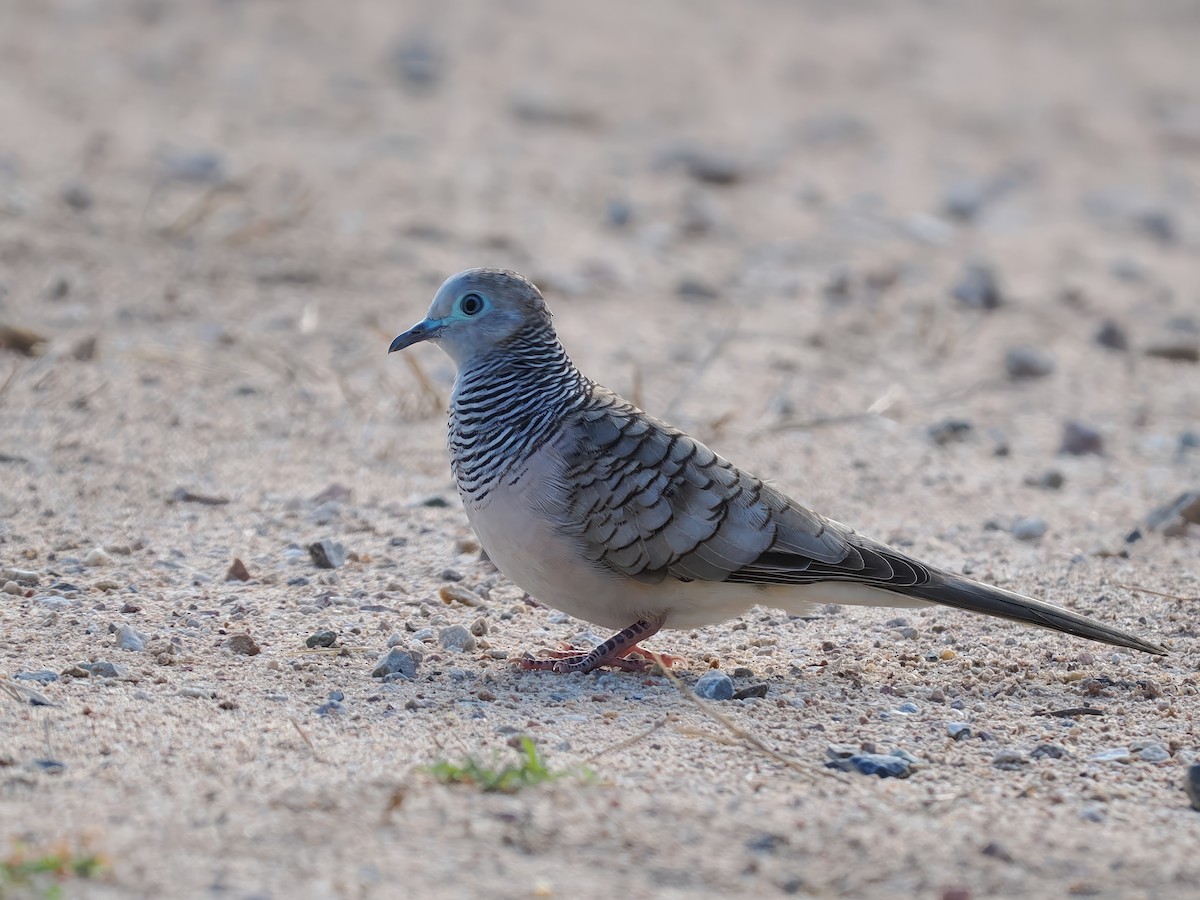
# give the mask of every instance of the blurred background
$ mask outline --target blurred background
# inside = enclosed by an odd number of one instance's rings
[[[47,708],[0,702],[0,864],[12,841],[45,848],[90,832],[115,874],[94,896],[394,896],[443,896],[462,883],[489,897],[794,893],[828,896],[1193,896],[1196,822],[1178,786],[1194,741],[1195,639],[1200,475],[1200,5],[1194,0],[176,0],[0,0],[0,569],[0,673],[48,669]],[[504,657],[578,638],[585,624],[535,608],[482,561],[454,491],[443,445],[453,366],[434,346],[386,354],[452,272],[481,264],[518,268],[543,287],[567,349],[585,373],[685,428],[817,510],[944,567],[1068,605],[1173,647],[1154,663],[957,613],[850,610],[783,622],[763,611],[659,644],[691,660],[770,680],[770,700],[730,709],[754,731],[818,768],[833,747],[908,747],[933,764],[909,784],[782,779],[740,749],[661,730],[664,707],[712,729],[667,686],[608,675],[568,688],[515,672]],[[536,735],[554,768],[595,765],[604,783],[564,782],[528,800],[425,784],[408,768],[495,747],[520,730]],[[429,644],[416,690],[371,679],[374,659],[419,638]],[[130,678],[80,677],[80,660],[128,665]],[[447,650],[446,631],[488,636],[472,652]],[[962,716],[978,740],[946,727]],[[344,649],[313,648],[330,632]]]
[[[921,430],[963,413],[964,398],[997,381],[1033,384],[1015,404],[1044,453],[1058,449],[1060,422],[1045,418],[1050,405],[1087,417],[1098,426],[1158,418],[1169,442],[1194,420],[1195,393],[1168,387],[1197,376],[1200,224],[1200,11],[1193,2],[663,2],[318,2],[11,0],[0,6],[0,363],[6,418],[46,453],[68,433],[103,421],[146,432],[120,451],[215,478],[213,466],[259,453],[258,437],[284,443],[351,425],[377,458],[393,452],[393,434],[372,447],[371,423],[421,422],[438,432],[453,369],[432,347],[387,360],[388,339],[418,319],[443,278],[472,264],[517,267],[545,289],[569,349],[587,373],[709,437],[730,429],[740,437],[877,412]],[[220,432],[243,449],[218,453],[202,435]],[[1011,424],[983,411],[976,429]]]

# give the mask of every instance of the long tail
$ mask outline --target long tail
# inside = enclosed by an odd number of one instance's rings
[[[1005,618],[1062,632],[1093,640],[1157,655],[1166,655],[1167,651],[1159,645],[1057,606],[1012,592],[947,573],[931,570],[929,581],[897,590],[901,594],[917,597],[955,608]]]

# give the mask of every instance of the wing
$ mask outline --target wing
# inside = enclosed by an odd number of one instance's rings
[[[605,389],[596,386],[592,404],[567,420],[555,445],[564,462],[565,505],[556,514],[563,528],[581,539],[589,558],[629,577],[653,583],[668,578],[770,584],[798,584],[843,579],[896,588],[922,582],[930,576],[922,566],[800,506],[754,476],[739,469],[684,433],[651,417]]]
[[[669,578],[751,584],[808,584],[824,581],[849,581],[973,612],[997,616],[1156,654],[1167,652],[1159,645],[1056,606],[929,567],[829,519],[809,511],[749,473],[741,471],[689,436],[647,415],[609,391],[596,386],[592,404],[567,418],[553,445],[563,461],[561,490],[541,492],[559,498],[551,512],[565,531],[579,538],[589,559],[631,578],[654,583]]]

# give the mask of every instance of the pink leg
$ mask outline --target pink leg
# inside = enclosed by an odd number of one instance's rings
[[[516,661],[519,667],[526,670],[552,671],[559,674],[574,672],[586,673],[603,666],[610,666],[628,671],[641,672],[646,670],[661,657],[664,664],[670,666],[681,659],[667,654],[654,654],[637,647],[638,643],[657,633],[665,622],[665,615],[651,620],[640,620],[589,651],[581,651],[573,649],[553,651],[545,658],[526,658]]]

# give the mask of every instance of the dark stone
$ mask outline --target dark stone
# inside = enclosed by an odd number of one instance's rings
[[[250,634],[244,633],[229,637],[225,642],[225,647],[237,655],[253,656],[258,654],[262,651],[260,647]]]
[[[1185,790],[1188,796],[1193,809],[1200,811],[1200,763],[1193,763],[1188,767],[1185,777]]]
[[[313,562],[318,568],[333,569],[341,567],[346,561],[344,546],[329,539],[323,539],[308,546],[308,551]]]
[[[77,179],[72,179],[63,185],[60,192],[61,199],[72,209],[78,212],[83,212],[91,208],[94,204],[94,197],[87,184]]]
[[[769,689],[769,685],[765,683],[760,683],[745,687],[734,692],[733,699],[740,700],[750,698],[764,698],[768,695]]]
[[[1064,427],[1063,437],[1059,452],[1071,455],[1085,455],[1089,454],[1104,455],[1104,442],[1103,437],[1097,430],[1078,422],[1068,422]]]
[[[939,445],[961,442],[967,438],[973,430],[973,426],[971,422],[959,419],[946,419],[929,427],[928,433],[932,441]]]
[[[1060,759],[1070,755],[1068,750],[1061,746],[1054,744],[1044,743],[1038,745],[1030,754],[1031,759],[1040,759],[1044,758],[1055,759]]]
[[[1146,519],[1146,526],[1153,531],[1161,531],[1164,535],[1172,537],[1182,535],[1190,524],[1200,524],[1200,490],[1184,492],[1171,502],[1153,510]]]
[[[93,677],[101,677],[112,678],[123,677],[126,673],[124,668],[108,661],[98,661],[79,663],[78,668],[85,670]]]
[[[711,671],[706,673],[697,680],[694,690],[697,695],[706,699],[715,700],[729,700],[734,698],[734,687],[732,679],[724,673],[719,671]]]
[[[993,310],[1004,304],[1004,298],[998,283],[998,279],[992,267],[981,263],[974,263],[967,266],[952,289],[952,296],[967,307],[976,309]]]
[[[1054,358],[1040,349],[1029,346],[1017,346],[1009,349],[1005,355],[1005,368],[1010,378],[1017,379],[1032,379],[1045,377],[1053,372],[1056,366]]]
[[[321,630],[308,637],[305,642],[307,647],[311,649],[318,647],[328,648],[333,646],[337,639],[339,633],[329,630]]]
[[[684,301],[706,303],[718,299],[720,295],[717,289],[705,282],[692,278],[683,278],[677,286],[677,294]]]
[[[383,678],[393,675],[399,675],[408,680],[415,678],[418,666],[421,660],[419,655],[393,648],[386,656],[380,659],[372,672],[372,677]]]
[[[42,684],[47,684],[58,680],[58,674],[50,670],[40,670],[38,671],[18,671],[12,676],[16,680],[23,680],[36,682]]]
[[[1177,228],[1174,217],[1168,212],[1163,210],[1147,210],[1136,217],[1135,224],[1150,237],[1163,244],[1174,244],[1178,238]]]
[[[606,208],[606,221],[610,226],[618,229],[627,227],[633,219],[633,208],[627,201],[620,199],[614,199],[609,201]]]
[[[901,757],[874,753],[860,753],[852,756],[847,759],[835,759],[826,763],[826,767],[847,771],[857,771],[865,775],[875,775],[881,778],[893,777],[898,778],[908,778],[911,774],[911,762]]]
[[[1109,319],[1104,322],[1095,337],[1095,341],[1099,344],[1110,349],[1123,352],[1129,350],[1129,341],[1128,336],[1124,328],[1113,320]]]
[[[388,64],[398,82],[410,90],[422,92],[431,91],[441,81],[445,70],[445,58],[443,52],[424,34],[411,34],[401,38],[394,43],[388,54]]]

